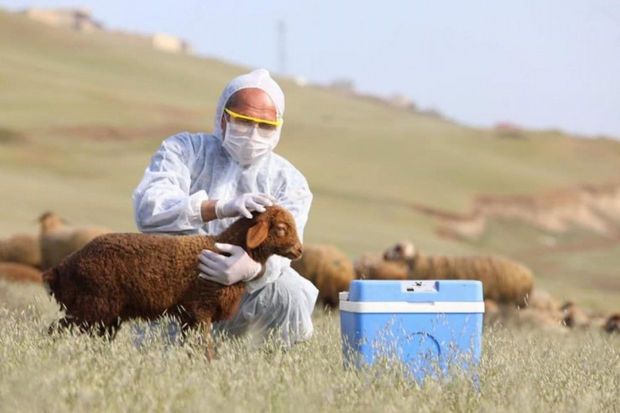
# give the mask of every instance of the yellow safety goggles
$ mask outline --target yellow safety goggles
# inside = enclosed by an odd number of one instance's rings
[[[256,123],[260,127],[274,128],[282,125],[283,121],[282,119],[275,120],[275,121],[248,116],[237,113],[225,107],[225,112],[232,118],[239,121],[245,121],[249,123]]]

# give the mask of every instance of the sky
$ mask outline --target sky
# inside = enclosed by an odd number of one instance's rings
[[[584,136],[606,135],[620,139],[620,0],[412,0],[369,2],[346,0],[287,1],[283,0],[241,1],[181,0],[77,0],[0,0],[0,6],[15,10],[27,7],[87,6],[107,27],[145,33],[166,32],[185,38],[199,54],[250,67],[265,67],[275,73],[305,77],[309,82],[326,83],[340,79],[352,80],[357,91],[385,96],[399,94],[407,96],[423,109],[435,109],[452,119],[472,126],[491,126],[498,122],[510,122],[526,128],[546,129],[553,128]],[[284,42],[278,35],[279,21],[285,26]],[[282,49],[287,57],[282,65]]]

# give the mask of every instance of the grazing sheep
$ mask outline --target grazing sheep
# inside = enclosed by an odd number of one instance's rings
[[[502,318],[504,311],[503,307],[493,300],[485,299],[484,302],[485,309],[484,316],[484,322],[488,324],[492,324],[499,321]]]
[[[539,328],[547,330],[552,330],[559,332],[566,333],[568,330],[563,325],[561,317],[561,313],[554,313],[535,310],[530,308],[524,309],[515,309],[509,320],[513,321],[518,325]]]
[[[356,275],[356,278],[361,279],[365,279],[367,274],[366,268],[373,263],[380,261],[380,258],[378,254],[373,254],[365,253],[360,257],[353,261],[354,271]]]
[[[354,271],[357,279],[373,279],[396,280],[406,280],[408,277],[408,268],[406,263],[398,261],[386,261],[381,254],[376,254],[366,253],[354,261]]]
[[[59,216],[52,212],[46,212],[39,218],[40,226],[41,269],[46,270],[59,264],[65,257],[81,248],[97,236],[110,232],[109,230],[99,227],[91,227],[75,228],[67,226],[65,222]]]
[[[562,318],[562,314],[559,310],[555,311],[546,311],[531,307],[521,308],[512,304],[508,304],[498,303],[493,300],[485,299],[485,306],[484,323],[491,325],[498,323],[509,326],[517,326],[550,330],[554,330],[558,332],[566,332],[567,330],[564,326]]]
[[[384,252],[383,257],[384,261],[403,261],[415,259],[416,253],[416,249],[414,245],[411,241],[405,240],[399,242]]]
[[[620,333],[620,313],[618,314],[614,314],[609,317],[606,322],[604,326],[604,330],[609,333]]]
[[[534,288],[528,295],[525,300],[525,307],[535,309],[540,311],[549,312],[556,312],[561,311],[561,307],[559,301],[553,297],[546,291],[540,289]]]
[[[254,215],[252,219],[240,218],[218,236],[197,235],[179,236],[128,233],[122,234],[107,234],[97,237],[80,250],[68,257],[59,265],[43,274],[43,279],[58,302],[65,307],[66,317],[59,321],[59,328],[75,325],[86,331],[95,325],[100,336],[106,333],[114,336],[122,321],[133,318],[154,319],[165,313],[178,317],[184,329],[200,327],[204,336],[208,337],[212,322],[228,319],[236,312],[245,288],[244,282],[226,286],[198,277],[197,263],[199,253],[204,249],[216,251],[214,243],[229,243],[243,247],[254,260],[264,264],[269,256],[276,254],[295,259],[301,256],[302,246],[298,238],[293,216],[286,209],[276,206],[266,208],[266,212]],[[212,357],[209,347],[207,356]]]
[[[339,302],[338,295],[340,291],[348,291],[349,284],[355,277],[353,265],[347,256],[334,246],[328,245],[304,245],[304,253],[300,260],[294,261],[291,265],[293,269],[312,282],[319,290],[319,299],[325,304],[331,307],[337,307]]]
[[[400,243],[385,252],[384,258],[392,262],[398,262],[405,263],[408,268],[407,277],[411,279],[469,279],[482,281],[484,288],[484,297],[498,302],[522,304],[527,296],[531,292],[533,285],[533,276],[530,270],[521,264],[504,258],[492,256],[456,256],[452,257],[440,256],[426,256],[419,253],[412,243],[409,248],[404,243]]]
[[[357,278],[362,279],[387,280],[405,280],[409,278],[409,268],[405,263],[394,261],[395,262],[376,260],[378,261],[367,262],[362,265],[356,265],[356,274]]]
[[[39,243],[37,237],[25,234],[19,234],[0,241],[0,262],[12,262],[19,263],[33,267],[40,267],[41,263],[41,255]]]
[[[11,262],[0,262],[0,279],[2,279],[14,282],[39,283],[39,285],[42,281],[41,272],[36,268],[23,264]]]
[[[484,321],[488,324],[501,323],[507,325],[511,325],[531,327],[542,329],[549,329],[561,332],[566,329],[563,319],[563,314],[560,310],[559,304],[556,308],[552,306],[553,301],[550,296],[546,296],[534,292],[529,296],[533,299],[527,302],[527,305],[523,308],[514,304],[498,303],[493,300],[485,299],[485,308]]]
[[[567,327],[574,328],[583,328],[588,327],[592,324],[590,318],[583,309],[582,309],[573,302],[568,300],[561,308],[562,313],[563,317],[563,322]]]

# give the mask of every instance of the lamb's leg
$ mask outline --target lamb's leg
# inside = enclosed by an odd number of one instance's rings
[[[68,315],[63,318],[54,322],[49,326],[48,330],[48,334],[61,333],[71,328],[73,328],[81,333],[88,333],[92,331],[92,325],[89,323],[73,316]]]
[[[202,302],[196,301],[197,302],[190,303],[183,308],[180,308],[175,312],[177,317],[182,321],[182,327],[184,335],[191,329],[197,328],[201,339],[202,344],[206,346],[206,356],[210,362],[216,356],[213,339],[211,332],[212,326],[212,313],[210,310],[203,307]]]
[[[178,323],[181,328],[181,334],[184,341],[185,341],[189,332],[195,328],[197,323],[195,318],[183,309],[179,308],[174,312],[172,314],[176,319]]]
[[[190,331],[195,329],[199,332],[201,340],[201,344],[205,345],[206,349],[206,355],[209,361],[212,361],[216,356],[213,339],[211,332],[211,328],[212,324],[210,319],[197,322],[192,319],[185,319],[182,325],[182,332],[184,339]]]
[[[111,323],[101,323],[97,325],[96,334],[101,337],[106,337],[110,341],[114,340],[119,329],[120,329],[121,321],[119,317]]]
[[[212,330],[212,323],[210,318],[203,321],[199,323],[199,331],[203,340],[203,341],[206,346],[206,355],[208,360],[211,361],[216,357],[216,355],[212,333],[211,328]]]

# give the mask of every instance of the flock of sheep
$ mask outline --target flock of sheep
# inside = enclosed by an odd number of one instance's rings
[[[64,220],[54,213],[47,212],[39,217],[40,231],[38,236],[27,234],[17,234],[5,239],[0,239],[0,279],[5,279],[13,281],[36,282],[41,283],[41,272],[58,265],[64,258],[73,252],[79,250],[91,240],[100,235],[111,232],[105,228],[93,227],[83,227],[77,228],[67,225]]]
[[[599,314],[590,314],[572,302],[561,303],[547,292],[534,287],[534,276],[528,268],[517,262],[499,256],[436,256],[422,254],[410,241],[402,241],[389,248],[382,254],[365,254],[353,262],[334,246],[324,245],[306,245],[301,259],[291,264],[301,274],[312,281],[319,290],[319,298],[325,306],[338,307],[338,291],[347,291],[350,282],[355,279],[401,280],[412,279],[470,279],[482,281],[485,301],[485,322],[490,324],[497,323],[527,325],[564,331],[569,328],[601,327],[608,332],[620,332],[620,314],[605,315]]]
[[[101,227],[70,227],[56,214],[48,212],[39,217],[40,231],[38,236],[19,234],[0,241],[0,279],[16,282],[32,282],[43,284],[65,310],[66,316],[50,327],[51,331],[73,326],[82,330],[92,330],[113,337],[122,321],[132,318],[153,319],[164,313],[177,316],[185,328],[203,328],[208,342],[210,323],[230,317],[236,310],[244,290],[243,285],[223,286],[197,277],[196,260],[201,249],[215,250],[214,242],[226,242],[241,246],[255,259],[264,262],[272,253],[295,259],[301,255],[302,247],[296,233],[292,215],[280,207],[270,207],[266,213],[254,215],[252,219],[240,219],[218,236],[183,236],[136,234],[115,234]],[[334,308],[338,306],[338,292],[347,290],[352,279],[476,279],[483,282],[485,303],[485,322],[526,324],[565,331],[569,328],[599,326],[610,332],[620,331],[620,313],[606,316],[589,314],[571,301],[563,304],[546,292],[534,287],[534,277],[531,271],[521,264],[501,257],[453,257],[424,255],[410,242],[400,242],[380,254],[366,254],[353,262],[336,247],[328,245],[305,245],[301,259],[292,261],[293,268],[314,283],[319,290],[319,299],[324,305]],[[210,357],[212,349],[208,346],[207,353]]]

